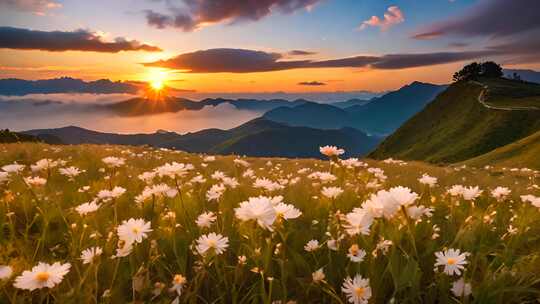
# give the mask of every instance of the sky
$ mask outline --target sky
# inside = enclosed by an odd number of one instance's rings
[[[395,89],[413,81],[421,81],[441,84],[450,82],[452,74],[465,63],[476,60],[496,60],[506,67],[540,69],[540,1],[532,0],[259,0],[0,0],[0,78],[40,79],[67,76],[91,80],[100,79],[150,81],[161,78],[169,86],[184,90],[211,93],[297,92],[370,91],[383,91]]]

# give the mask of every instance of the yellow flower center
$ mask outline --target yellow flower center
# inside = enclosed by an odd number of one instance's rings
[[[175,275],[174,280],[175,284],[184,284],[186,281],[185,277],[184,277],[181,275]]]
[[[36,274],[36,280],[41,281],[39,282],[44,282],[48,280],[50,276],[51,275],[47,272],[40,272]]]
[[[358,245],[354,244],[349,248],[349,253],[352,255],[357,255],[359,251],[359,249]]]
[[[449,265],[453,265],[456,264],[456,260],[453,258],[448,258],[447,262]]]
[[[217,242],[214,240],[208,240],[207,245],[208,243],[208,246],[212,248],[216,248],[217,246]]]
[[[356,287],[358,288],[354,288],[356,289],[354,290],[357,297],[363,297],[365,292],[365,289],[362,287]]]
[[[135,227],[133,227],[132,230],[133,233],[138,234],[140,232],[139,228]]]

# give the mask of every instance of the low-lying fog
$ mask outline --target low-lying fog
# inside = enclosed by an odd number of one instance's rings
[[[20,97],[10,97],[0,96],[0,128],[16,131],[35,129],[64,127],[71,125],[102,132],[119,133],[152,133],[160,129],[182,133],[191,132],[209,128],[230,129],[261,115],[264,113],[245,110],[240,110],[229,104],[222,104],[216,107],[206,107],[198,111],[182,111],[178,112],[134,117],[127,117],[119,116],[111,112],[97,110],[92,106],[125,100],[135,96],[124,94],[109,94],[105,95],[87,94],[37,94]]]

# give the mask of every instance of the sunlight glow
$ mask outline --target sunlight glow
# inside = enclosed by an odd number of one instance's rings
[[[153,69],[148,72],[147,78],[146,76],[149,87],[155,91],[160,91],[164,89],[168,75],[166,71],[159,69]]]

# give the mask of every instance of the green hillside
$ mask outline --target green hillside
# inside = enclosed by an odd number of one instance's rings
[[[524,104],[533,105],[538,98],[537,84],[527,83],[505,79],[491,79],[479,78],[480,84],[472,82],[459,82],[452,85],[421,111],[408,121],[393,134],[386,139],[370,156],[379,159],[389,157],[447,163],[463,161],[483,154],[526,137],[540,130],[540,110],[521,110]],[[490,108],[491,105],[502,105],[503,101],[505,110]],[[487,93],[484,92],[486,83],[488,87]],[[478,97],[485,94],[485,98]]]
[[[540,170],[540,130],[532,135],[510,144],[499,148],[478,157],[466,161],[465,163],[469,165],[476,166],[495,165],[509,167],[516,167],[520,168],[525,167],[533,169]]]

